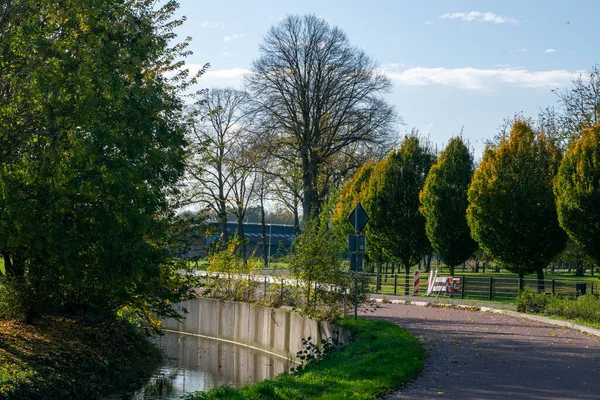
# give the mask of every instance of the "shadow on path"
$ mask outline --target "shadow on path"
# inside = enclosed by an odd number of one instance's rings
[[[436,308],[384,303],[378,310],[365,316],[389,320],[409,330],[423,342],[429,354],[424,371],[411,385],[387,397],[387,400],[400,399],[600,399],[600,338],[569,329],[504,315],[446,308]]]

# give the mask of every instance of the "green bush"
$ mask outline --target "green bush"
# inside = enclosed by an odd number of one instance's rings
[[[586,294],[574,300],[564,297],[553,296],[548,300],[547,311],[550,314],[559,316],[567,319],[580,320],[583,322],[596,323],[600,323],[600,299],[594,295],[590,294]]]
[[[539,293],[532,291],[528,289],[525,289],[518,294],[516,299],[517,311],[522,312],[530,312],[537,313],[544,312],[547,306],[548,300],[547,296],[543,293]]]

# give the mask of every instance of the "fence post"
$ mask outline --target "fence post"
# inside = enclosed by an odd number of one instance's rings
[[[379,293],[380,287],[380,268],[377,268],[376,277],[376,293]]]
[[[464,295],[466,286],[466,277],[463,275],[461,279],[462,284],[461,287],[461,299],[464,299]]]
[[[555,293],[555,279],[552,279],[551,284],[551,292],[553,296]]]
[[[397,274],[394,274],[394,295],[397,295]]]
[[[489,277],[489,301],[492,301],[493,291],[493,277]]]
[[[266,298],[267,292],[267,278],[265,275],[264,280],[264,289],[263,298]]]
[[[315,282],[315,286],[314,293],[315,293],[314,298],[314,306],[316,310],[317,302],[317,288],[318,284],[319,283]]]
[[[523,278],[519,277],[518,280],[518,290],[519,292],[523,290],[524,285]]]

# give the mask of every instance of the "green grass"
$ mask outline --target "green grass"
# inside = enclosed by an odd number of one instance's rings
[[[356,320],[346,319],[338,321],[338,325],[350,331],[354,338],[351,344],[329,351],[321,361],[311,364],[296,374],[282,374],[271,380],[239,388],[221,387],[206,393],[200,392],[188,398],[191,400],[210,399],[252,400],[343,399],[376,399],[410,382],[424,367],[425,351],[416,338],[408,332],[389,322],[371,319],[362,319]]]

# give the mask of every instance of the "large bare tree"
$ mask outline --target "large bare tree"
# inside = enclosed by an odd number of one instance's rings
[[[313,213],[319,212],[324,199],[319,190],[319,179],[325,164],[333,157],[356,143],[365,143],[372,147],[388,146],[392,134],[396,115],[392,107],[384,101],[383,95],[392,87],[390,81],[379,70],[376,62],[361,50],[350,45],[347,36],[339,28],[330,26],[326,21],[314,15],[289,16],[270,29],[260,47],[260,56],[252,63],[251,73],[246,76],[247,86],[258,106],[257,110],[262,116],[264,131],[268,132],[277,149],[285,154],[295,153],[301,163],[303,194],[303,217],[306,222]]]

